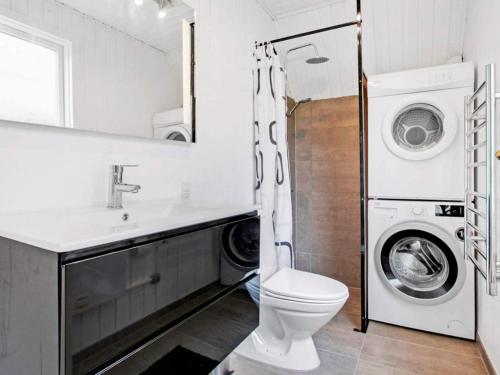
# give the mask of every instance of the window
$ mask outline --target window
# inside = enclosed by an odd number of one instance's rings
[[[71,44],[67,41],[1,16],[0,21],[0,51],[2,51],[0,61],[0,120],[66,127],[72,127],[71,62]]]

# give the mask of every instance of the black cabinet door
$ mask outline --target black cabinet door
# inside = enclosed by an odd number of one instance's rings
[[[190,351],[203,352],[202,356],[218,361],[229,348],[233,348],[257,325],[254,321],[257,308],[251,301],[241,280],[252,273],[258,264],[239,266],[228,261],[224,251],[223,238],[230,224],[209,228],[64,265],[62,273],[64,299],[63,318],[63,366],[65,375],[79,375],[96,373],[127,356],[125,364],[130,367],[153,363],[155,356],[143,358],[148,353],[166,353],[173,350],[171,357],[188,356]],[[217,326],[225,330],[223,323],[231,325],[224,338],[218,336],[218,329],[208,330]],[[207,351],[202,350],[194,351],[195,343],[186,343],[191,336],[203,348],[212,348]],[[143,353],[128,357],[142,347]],[[231,314],[227,313],[232,308],[237,309]],[[254,227],[255,218],[245,220],[252,221]],[[165,331],[174,332],[164,336]],[[214,324],[205,324],[211,319]],[[236,307],[247,307],[240,310]],[[170,348],[178,340],[178,344]]]
[[[229,294],[219,299],[169,331],[150,344],[103,373],[107,375],[164,375],[173,374],[206,375],[216,367],[224,359],[257,327],[259,319],[258,307],[250,298],[247,291],[242,289],[236,289]]]

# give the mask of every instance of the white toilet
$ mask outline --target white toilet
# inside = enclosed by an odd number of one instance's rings
[[[333,318],[343,306],[349,297],[348,288],[342,283],[327,277],[307,272],[287,268],[283,268],[261,284],[260,299],[260,325],[236,350],[236,354],[264,363],[294,371],[309,371],[319,366],[320,362],[312,336],[316,332]]]

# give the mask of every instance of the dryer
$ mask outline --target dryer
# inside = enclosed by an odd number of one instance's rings
[[[473,93],[474,72],[473,63],[460,63],[422,69],[372,76],[368,79],[368,194],[370,198],[464,201],[464,97]]]
[[[154,138],[158,139],[178,141],[190,143],[192,139],[191,125],[184,123],[184,117],[183,108],[179,108],[155,114],[153,118],[153,130]]]
[[[475,330],[474,269],[471,263],[465,261],[463,240],[464,228],[464,204],[452,204],[445,202],[379,201],[371,200],[368,205],[368,219],[370,223],[368,231],[368,319],[416,329],[469,339],[475,339]]]
[[[217,238],[223,253],[220,258],[221,282],[224,285],[233,285],[244,278],[250,272],[258,269],[260,257],[260,218],[252,218],[222,227]]]

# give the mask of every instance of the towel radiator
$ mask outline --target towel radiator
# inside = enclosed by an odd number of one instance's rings
[[[496,296],[498,292],[498,280],[500,276],[500,264],[498,260],[497,247],[496,188],[496,163],[499,153],[495,150],[496,142],[496,126],[495,122],[496,106],[496,100],[500,97],[495,88],[495,65],[491,64],[486,66],[485,73],[485,80],[472,95],[465,98],[465,164],[466,168],[465,179],[465,204],[466,208],[465,217],[466,224],[465,237],[465,249],[464,256],[473,262],[476,268],[486,281],[486,288],[489,295]]]

